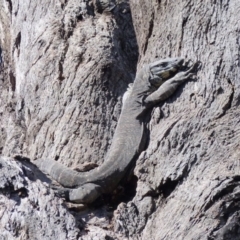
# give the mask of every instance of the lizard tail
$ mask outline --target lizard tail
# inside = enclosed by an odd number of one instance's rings
[[[70,169],[63,165],[53,160],[49,159],[39,159],[35,161],[34,162],[34,163],[40,170],[46,174],[47,174],[63,186],[66,187],[74,187],[78,186],[83,182],[84,184],[84,177],[81,177],[79,173],[75,171]]]

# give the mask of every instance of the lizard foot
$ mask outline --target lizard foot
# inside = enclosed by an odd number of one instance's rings
[[[87,183],[75,189],[70,189],[69,194],[69,200],[73,202],[80,203],[87,203],[87,204],[91,203],[98,198],[101,194],[101,187],[98,185],[91,183]]]
[[[59,187],[54,185],[50,185],[51,189],[54,190],[54,191],[56,195],[57,196],[61,198],[68,199],[69,199],[69,191],[72,189],[61,187]]]
[[[89,204],[91,203],[98,198],[101,194],[101,187],[98,185],[91,183],[87,183],[77,188],[72,189],[70,188],[59,187],[52,185],[51,187],[54,191],[58,197],[64,198],[72,202],[78,203]]]
[[[187,71],[182,71],[177,73],[173,78],[172,78],[168,80],[172,83],[179,83],[179,84],[187,80],[189,80],[189,78],[192,78],[196,75],[193,72],[197,65],[197,63],[193,63],[191,67],[189,67]]]

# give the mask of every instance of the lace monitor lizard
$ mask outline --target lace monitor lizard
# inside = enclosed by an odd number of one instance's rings
[[[70,169],[51,159],[38,159],[35,163],[41,171],[49,175],[64,187],[64,192],[69,200],[73,202],[84,203],[89,204],[98,198],[101,194],[110,193],[116,188],[119,183],[124,177],[134,161],[138,158],[139,154],[145,149],[146,137],[147,113],[150,112],[154,105],[165,100],[173,94],[179,85],[193,77],[194,63],[191,67],[183,66],[188,64],[182,58],[169,58],[171,59],[159,60],[149,64],[142,68],[137,74],[135,80],[124,95],[122,109],[111,145],[104,162],[102,165],[88,172],[78,172]]]

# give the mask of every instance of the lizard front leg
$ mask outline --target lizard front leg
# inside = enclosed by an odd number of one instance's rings
[[[167,80],[155,91],[145,98],[144,103],[145,104],[151,106],[154,104],[158,103],[158,102],[166,100],[169,97],[175,92],[178,86],[190,78],[192,78],[194,75],[195,74],[191,72],[195,69],[196,64],[195,64],[186,71],[182,71],[178,73],[173,77]]]

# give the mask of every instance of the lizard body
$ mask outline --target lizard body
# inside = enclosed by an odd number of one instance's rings
[[[92,202],[103,193],[111,193],[124,177],[130,166],[144,149],[147,135],[145,130],[147,121],[147,114],[155,104],[166,99],[173,94],[179,85],[193,76],[192,72],[193,66],[186,71],[180,71],[184,61],[180,58],[174,58],[154,62],[146,66],[137,74],[134,82],[123,98],[123,105],[121,113],[114,135],[112,143],[104,162],[101,166],[90,171],[91,172],[80,173],[70,169],[53,160],[47,159],[37,159],[36,164],[41,170],[49,175],[63,186],[67,188],[68,196],[69,200],[75,202],[88,203]]]

